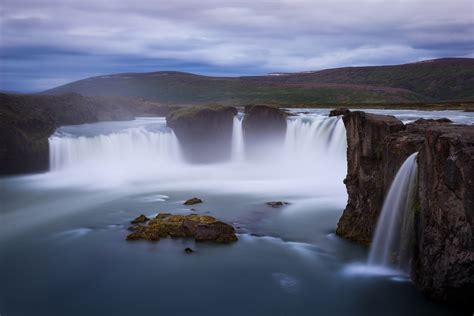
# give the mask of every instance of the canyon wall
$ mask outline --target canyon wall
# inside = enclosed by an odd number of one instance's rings
[[[419,169],[416,208],[412,210],[415,222],[414,256],[412,260],[412,280],[429,298],[467,305],[471,305],[474,300],[474,172],[474,126],[456,125],[449,124],[449,120],[421,120],[405,125],[393,116],[375,115],[357,111],[346,113],[343,117],[347,132],[348,175],[345,181],[348,193],[348,202],[337,228],[337,234],[348,239],[364,244],[370,243],[385,196],[397,171],[407,157],[412,153],[418,151],[418,163]]]

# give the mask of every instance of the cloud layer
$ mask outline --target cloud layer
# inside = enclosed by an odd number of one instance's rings
[[[449,56],[474,56],[474,3],[470,0],[330,0],[275,0],[251,1],[183,0],[179,1],[115,0],[2,0],[0,26],[0,89],[33,91],[45,89],[77,79],[106,73],[175,70],[195,72],[203,74],[234,75],[259,74],[278,71],[301,71],[343,66],[393,64]]]

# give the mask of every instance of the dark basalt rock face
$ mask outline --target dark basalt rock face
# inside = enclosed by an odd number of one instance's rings
[[[345,182],[348,193],[348,203],[338,224],[336,232],[341,236],[364,244],[369,244],[374,231],[378,216],[383,203],[383,198],[393,177],[386,179],[384,173],[384,165],[381,161],[384,153],[383,139],[388,135],[406,129],[401,121],[392,116],[385,116],[355,111],[348,114],[343,117],[347,133],[348,146],[347,150],[348,172]]]
[[[394,117],[356,112],[351,112],[343,117],[347,132],[348,152],[348,174],[345,181],[349,197],[347,206],[338,224],[337,233],[346,238],[365,244],[370,243],[385,196],[398,169],[409,155],[418,151],[418,189],[414,212],[415,225],[414,256],[412,260],[412,278],[417,286],[430,298],[468,305],[474,302],[474,132],[474,126],[452,125],[446,120],[420,120],[411,124],[404,125]]]
[[[412,277],[418,287],[431,298],[439,300],[444,300],[465,305],[474,311],[474,126],[436,126],[426,129],[425,136],[425,142],[419,153],[419,203],[420,207],[416,233],[416,245],[412,271]]]
[[[134,99],[111,97],[86,97],[73,93],[58,96],[38,95],[14,95],[0,93],[0,174],[13,174],[46,171],[49,167],[49,146],[48,139],[59,126],[89,123],[112,120],[130,120],[139,115],[162,115],[168,112],[173,108],[161,106],[155,103]]]
[[[272,153],[283,144],[287,127],[287,118],[288,114],[284,111],[274,107],[263,105],[251,105],[245,107],[245,115],[242,123],[246,153],[252,157],[256,157],[265,153]]]
[[[172,128],[178,139],[181,145],[181,149],[186,159],[191,162],[206,163],[221,161],[230,160],[232,145],[233,118],[237,113],[236,108],[217,105],[210,105],[206,106],[197,106],[176,110],[167,115],[167,125]]]
[[[351,112],[350,111],[350,110],[346,108],[336,108],[338,109],[331,110],[329,114],[329,117],[345,115]]]
[[[447,118],[435,119],[428,119],[420,118],[413,123],[418,124],[427,124],[431,125],[448,124],[453,122],[451,120]]]

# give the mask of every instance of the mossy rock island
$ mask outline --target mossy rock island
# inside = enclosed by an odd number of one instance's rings
[[[230,243],[238,240],[233,226],[218,220],[211,216],[194,214],[182,215],[175,215],[168,213],[160,213],[153,219],[149,220],[146,225],[142,225],[143,222],[134,225],[129,228],[132,232],[125,238],[128,240],[139,240],[158,241],[162,238],[169,237],[192,237],[197,241],[211,241],[219,243]],[[133,220],[132,224],[136,223],[143,219],[144,215],[140,215],[137,219]]]

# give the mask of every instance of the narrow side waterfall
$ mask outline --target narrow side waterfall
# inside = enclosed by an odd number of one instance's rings
[[[375,233],[370,250],[368,264],[374,266],[393,267],[405,272],[409,272],[410,266],[410,260],[412,255],[411,248],[412,233],[414,229],[414,216],[412,203],[416,189],[417,177],[417,164],[416,159],[418,153],[414,153],[407,158],[398,171],[385,199],[381,213],[378,220]]]
[[[243,117],[235,116],[233,122],[232,146],[232,154],[231,159],[234,161],[242,161],[244,158],[244,143],[243,134],[242,123]]]

